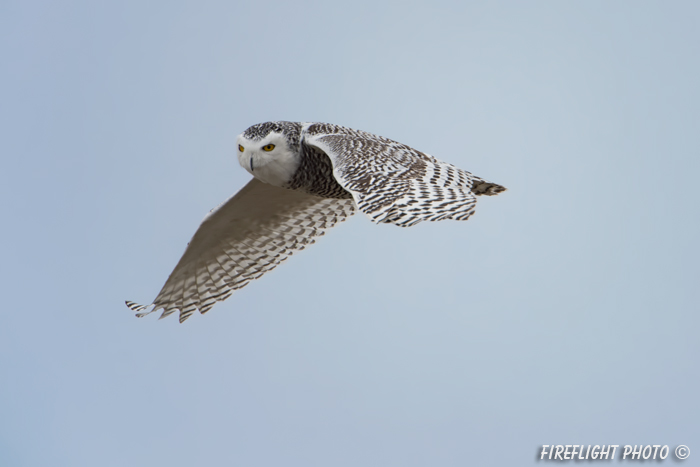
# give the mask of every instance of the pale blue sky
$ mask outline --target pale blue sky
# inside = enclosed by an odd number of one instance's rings
[[[5,251],[0,271],[4,300],[0,335],[0,466],[400,466],[529,465],[544,444],[688,444],[692,455],[700,450],[700,375],[698,333],[700,122],[700,9],[695,2],[627,1],[549,2],[180,2],[4,1],[0,6],[0,193]],[[153,300],[205,213],[243,186],[250,176],[235,161],[235,136],[253,123],[276,119],[332,122],[391,137],[510,188],[503,196],[480,200],[471,221],[424,224],[408,229],[375,225],[359,214],[273,272],[239,292],[204,317],[137,320],[122,302]]]

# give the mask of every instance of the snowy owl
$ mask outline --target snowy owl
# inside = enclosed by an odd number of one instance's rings
[[[466,220],[473,214],[477,195],[495,195],[505,190],[503,186],[490,182],[403,144],[376,135],[331,124],[286,122],[259,123],[244,131],[237,139],[239,163],[254,177],[240,191],[209,213],[204,219],[154,302],[146,306],[127,301],[126,305],[141,317],[162,308],[161,319],[179,310],[179,319],[181,323],[198,310],[203,314],[237,290],[271,270],[295,252],[311,244],[328,229],[360,210],[376,223],[390,223],[407,228],[421,221]]]

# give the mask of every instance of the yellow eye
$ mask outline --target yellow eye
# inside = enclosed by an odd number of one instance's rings
[[[262,148],[263,150],[268,152],[273,150],[275,147],[275,145],[273,144],[268,144]]]
[[[238,148],[240,152],[244,152],[244,147],[241,145],[239,145]]]

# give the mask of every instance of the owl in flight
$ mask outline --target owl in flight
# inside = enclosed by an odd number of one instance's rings
[[[422,221],[466,220],[474,213],[476,196],[497,194],[506,190],[503,186],[490,182],[403,144],[365,132],[325,123],[269,122],[251,126],[237,138],[239,163],[254,177],[241,190],[207,215],[195,233],[183,255],[153,303],[146,306],[127,301],[126,305],[141,317],[162,308],[162,318],[178,311],[181,323],[198,310],[203,314],[237,290],[271,270],[294,253],[311,244],[328,229],[360,210],[376,223],[390,223],[407,228]]]

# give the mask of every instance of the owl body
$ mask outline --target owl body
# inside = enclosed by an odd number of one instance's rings
[[[423,221],[466,220],[473,214],[477,196],[498,194],[506,189],[396,141],[361,131],[326,123],[268,122],[251,126],[238,137],[238,157],[240,165],[254,177],[244,188],[209,214],[199,227],[183,255],[153,303],[148,307],[127,301],[127,306],[142,316],[163,308],[161,318],[178,311],[182,322],[198,310],[203,314],[238,289],[274,268],[296,251],[303,249],[330,228],[360,210],[376,223],[387,223],[407,227]]]
[[[351,194],[341,186],[333,176],[333,167],[329,158],[322,151],[305,143],[303,136],[304,132],[311,124],[291,122],[269,122],[250,127],[238,137],[239,163],[255,177],[266,183],[289,189],[302,191],[309,194],[326,198],[345,199],[351,198]],[[275,146],[268,151],[263,150],[270,145]]]

